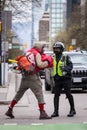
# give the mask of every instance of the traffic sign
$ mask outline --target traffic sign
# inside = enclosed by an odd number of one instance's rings
[[[12,48],[16,49],[14,48],[20,48],[20,46],[18,45],[12,45]]]

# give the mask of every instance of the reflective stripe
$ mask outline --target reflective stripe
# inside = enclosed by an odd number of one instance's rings
[[[62,64],[63,65],[63,61],[64,63],[65,66],[66,64],[66,57],[64,58],[64,62],[63,60],[63,56],[62,55],[61,60],[59,60],[58,64],[56,61],[56,56],[54,59],[54,65],[53,69],[54,75],[58,74],[59,76],[63,76],[63,71],[61,69]],[[67,73],[66,72],[66,74],[67,74]]]
[[[60,67],[61,65],[62,67],[62,64],[61,59],[58,63],[58,65],[55,59],[54,57],[54,65],[53,69],[54,71],[54,75],[59,74],[57,75],[62,76],[62,71]],[[57,66],[59,67],[56,67]],[[57,70],[56,71],[56,69],[57,69]]]
[[[61,59],[58,63],[58,74],[59,76],[63,76],[63,73],[60,67],[62,66],[62,62]]]

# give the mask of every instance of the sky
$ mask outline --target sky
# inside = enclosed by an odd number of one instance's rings
[[[18,19],[13,20],[13,22],[12,26],[13,24],[12,28],[14,32],[15,32],[19,39],[21,44],[23,44],[27,43],[28,44],[28,48],[29,50],[32,46],[31,40],[32,34],[32,30],[31,32],[32,28],[32,23],[31,18],[30,16],[29,18],[29,13],[31,17],[31,13],[28,9],[24,12],[28,11],[27,12],[28,16],[27,20],[23,18],[20,16],[20,18]],[[35,7],[33,12],[34,18],[34,22],[33,26],[34,30],[34,39],[37,40],[38,40],[38,33],[39,21],[43,14],[45,9],[45,3],[49,2],[47,1],[49,0],[42,0],[42,6],[38,8]],[[66,2],[66,0],[61,0],[64,2]],[[31,5],[30,3],[29,7],[30,9],[30,5]]]
[[[31,22],[25,23],[26,22],[19,23],[21,22],[16,22],[14,23],[13,24],[13,31],[15,32],[19,39],[21,44],[23,44],[27,43],[28,44],[28,48],[32,47],[31,46]]]
[[[21,21],[19,19],[12,22],[13,23],[12,26],[13,31],[15,32],[19,39],[21,44],[28,43],[28,49],[30,49],[32,45],[31,40],[32,30],[31,32],[32,23],[31,19],[27,21],[24,21],[22,18]],[[33,12],[34,16],[34,30],[35,34],[34,32],[35,40],[38,36],[37,34],[38,32],[38,23],[40,18],[41,18],[45,8],[44,4],[45,6],[45,0],[43,0],[41,8],[35,8],[34,10],[34,14]]]

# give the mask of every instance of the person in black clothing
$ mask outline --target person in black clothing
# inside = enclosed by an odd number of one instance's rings
[[[69,56],[66,55],[66,57],[63,53],[64,49],[64,44],[61,42],[56,42],[54,46],[53,45],[53,50],[55,54],[54,59],[54,68],[53,66],[54,73],[54,80],[55,84],[54,89],[54,111],[52,115],[50,116],[53,117],[58,117],[59,115],[59,111],[58,113],[59,107],[59,98],[62,90],[63,88],[66,95],[67,100],[68,99],[70,106],[70,111],[68,115],[66,116],[70,117],[74,116],[76,113],[75,109],[73,95],[72,97],[71,90],[71,82],[72,84],[71,80],[72,78],[71,71],[73,67],[73,65],[71,61]]]

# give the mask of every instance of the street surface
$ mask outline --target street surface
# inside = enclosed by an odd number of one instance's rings
[[[33,94],[29,89],[24,95],[23,97],[16,106],[15,105],[14,112],[15,117],[14,119],[10,119],[4,115],[7,110],[9,105],[7,104],[0,104],[0,126],[1,124],[0,128],[2,128],[4,126],[10,126],[8,125],[15,126],[14,128],[18,125],[23,125],[34,126],[34,127],[37,126],[43,129],[44,125],[51,125],[53,129],[52,130],[57,127],[58,128],[57,126],[61,124],[74,124],[72,125],[79,124],[79,125],[83,124],[83,129],[79,129],[82,130],[86,130],[87,128],[87,97],[87,93],[74,93],[73,95],[75,100],[76,114],[77,112],[76,116],[72,117],[67,117],[67,115],[69,112],[69,105],[67,100],[65,94],[62,94],[60,98],[60,102],[59,117],[53,118],[49,120],[39,120],[39,111],[36,98],[35,98]],[[8,95],[8,100],[10,97],[10,101],[12,99],[15,94],[15,91],[17,91],[17,88],[15,88],[15,85],[18,85],[19,87],[20,78],[21,80],[20,76],[16,77],[15,74],[11,72],[10,71],[9,87],[10,89],[8,93],[11,93],[9,94]],[[53,98],[54,94],[50,94],[52,93],[48,91],[45,91],[44,86],[44,80],[42,80],[43,85],[43,89],[45,101],[46,102],[45,109],[47,111],[48,115],[51,115],[53,112]],[[75,130],[79,130],[77,127],[81,127],[82,126],[77,126]],[[31,130],[35,130],[33,128],[33,126]],[[60,125],[60,130],[61,130],[61,126]],[[1,130],[3,130],[6,128],[4,127],[4,129]],[[66,130],[68,128],[67,126]],[[25,129],[27,130],[27,128]],[[47,130],[47,128],[45,129]],[[16,81],[15,79],[16,78]],[[9,127],[8,128],[9,130]]]

